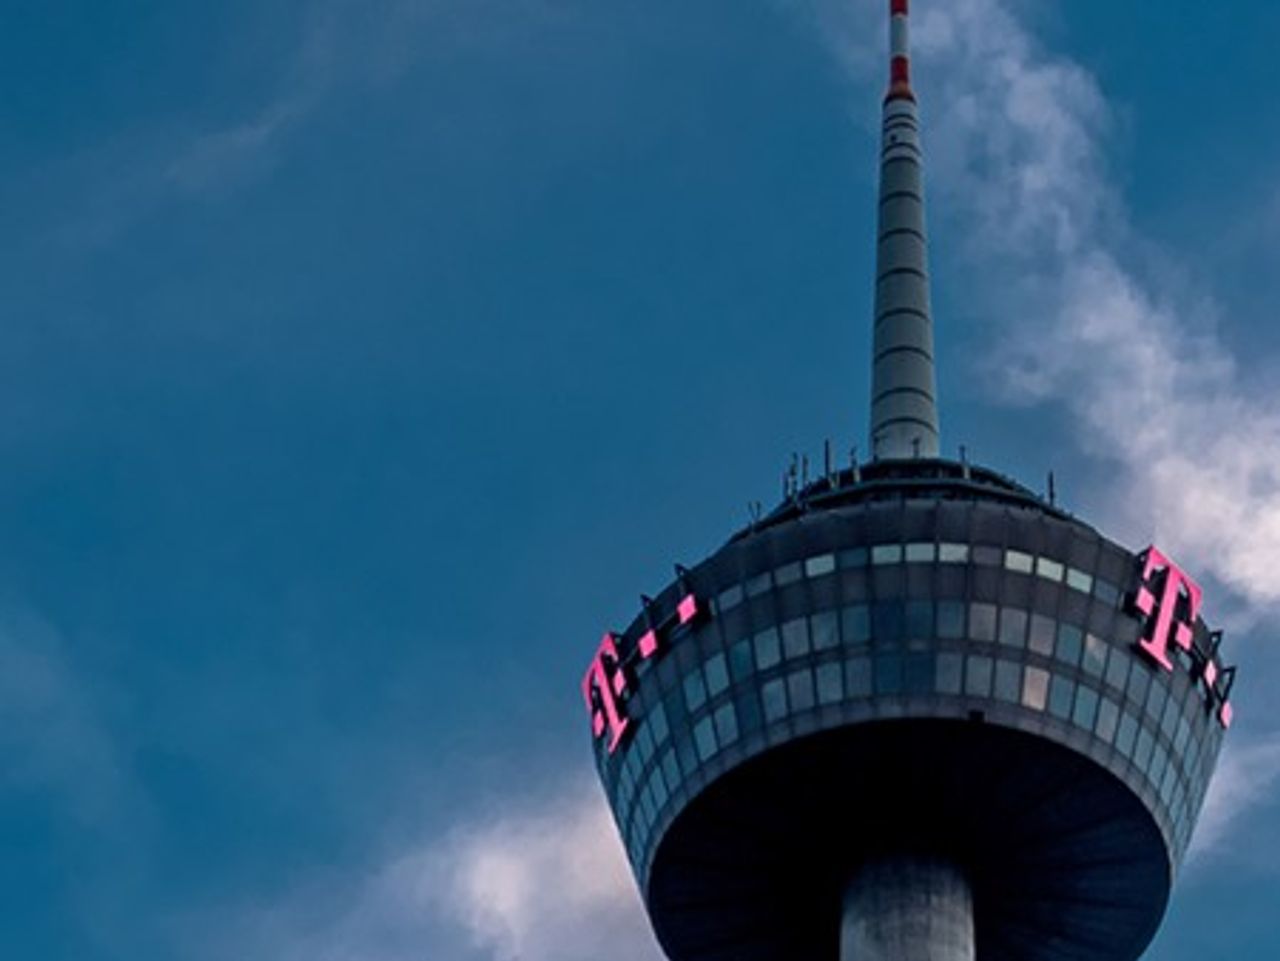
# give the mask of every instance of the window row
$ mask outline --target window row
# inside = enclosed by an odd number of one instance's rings
[[[886,566],[907,563],[976,564],[1031,575],[1055,583],[1063,583],[1069,588],[1094,597],[1111,606],[1118,604],[1122,592],[1120,587],[1086,572],[1046,557],[1033,555],[1022,551],[991,546],[950,543],[917,542],[880,544],[817,555],[761,573],[721,591],[714,600],[716,613],[723,613],[739,605],[746,599],[802,580],[828,575],[839,569]]]

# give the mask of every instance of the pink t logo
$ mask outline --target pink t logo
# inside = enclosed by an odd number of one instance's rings
[[[615,634],[606,633],[583,679],[582,692],[591,719],[593,736],[597,738],[603,735],[607,727],[610,734],[608,749],[610,753],[614,752],[629,723],[628,719],[620,713],[618,700],[626,689],[627,685],[616,643]]]
[[[1166,671],[1174,669],[1167,653],[1171,642],[1186,651],[1192,651],[1193,627],[1201,606],[1202,592],[1201,587],[1158,549],[1152,545],[1140,557],[1143,563],[1142,583],[1134,599],[1134,607],[1148,618],[1138,647]]]

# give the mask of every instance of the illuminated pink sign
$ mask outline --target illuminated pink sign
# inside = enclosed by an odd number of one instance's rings
[[[682,595],[673,615],[655,624],[651,611],[651,602],[645,599],[646,628],[628,657],[619,650],[619,636],[611,632],[605,634],[582,680],[582,694],[591,719],[593,737],[598,738],[608,735],[608,751],[613,754],[629,727],[629,719],[626,715],[624,702],[631,688],[627,675],[634,663],[654,657],[662,648],[673,629],[696,620],[703,612],[703,606],[694,594],[686,591]]]
[[[1215,660],[1217,646],[1206,654],[1196,651],[1194,645],[1194,626],[1199,615],[1203,596],[1202,588],[1158,548],[1151,546],[1138,557],[1142,566],[1140,587],[1131,599],[1134,611],[1146,619],[1137,646],[1154,664],[1166,671],[1172,671],[1171,647],[1180,649],[1190,654],[1211,705],[1216,705],[1219,721],[1225,727],[1230,727],[1234,712],[1225,693],[1219,693],[1218,682],[1222,675]]]

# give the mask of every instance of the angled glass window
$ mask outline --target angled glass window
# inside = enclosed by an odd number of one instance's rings
[[[1064,577],[1064,566],[1060,563],[1041,556],[1036,562],[1036,574],[1040,577],[1047,580],[1055,582],[1061,582]]]
[[[904,621],[904,604],[900,601],[879,601],[872,606],[872,630],[875,643],[879,645],[898,643],[903,639]]]
[[[991,697],[993,662],[991,658],[971,654],[967,659],[965,690],[966,695],[978,697]]]
[[[1018,608],[1002,607],[1000,613],[999,643],[1003,645],[1013,647],[1024,647],[1027,628],[1028,618],[1027,612]]]
[[[1112,648],[1109,653],[1106,675],[1106,682],[1113,687],[1120,691],[1125,691],[1128,678],[1131,661],[1127,654],[1118,648]]]
[[[920,652],[908,653],[905,663],[904,687],[907,694],[922,694],[931,693],[934,683],[934,658],[931,654]]]
[[[1028,667],[1025,672],[1023,689],[1022,702],[1025,707],[1039,711],[1045,710],[1048,695],[1049,679],[1048,672],[1038,668]]]
[[[751,641],[747,638],[734,644],[730,650],[730,668],[732,677],[735,682],[742,681],[754,672],[753,658]]]
[[[901,544],[882,544],[871,547],[871,563],[876,566],[900,563],[903,557],[903,549]]]
[[[1150,670],[1143,665],[1135,665],[1129,676],[1127,688],[1128,698],[1137,710],[1142,710],[1151,682]],[[1127,662],[1133,660],[1118,649],[1113,649],[1112,658],[1120,656]]]
[[[852,605],[844,608],[841,613],[842,632],[843,640],[846,645],[855,645],[869,643],[871,636],[870,613],[867,605]]]
[[[969,545],[958,543],[941,543],[938,549],[938,558],[941,563],[966,563],[969,558]]]
[[[787,679],[788,693],[791,709],[794,712],[811,709],[815,703],[813,674],[807,668],[790,674]]]
[[[803,571],[801,562],[797,561],[782,566],[776,569],[774,573],[775,583],[780,587],[793,583],[801,579],[803,575]]]
[[[836,565],[836,558],[833,552],[808,558],[805,562],[805,575],[811,578],[819,577],[834,572]]]
[[[778,664],[781,660],[781,648],[777,630],[772,627],[754,636],[754,641],[757,670],[765,670]]]
[[[784,655],[788,659],[801,657],[809,653],[808,623],[806,618],[801,617],[784,623],[781,627]]]
[[[716,753],[717,745],[712,717],[705,717],[694,727],[694,738],[699,759],[703,762],[707,761]]]
[[[745,589],[748,596],[756,596],[764,593],[768,591],[772,588],[772,573],[767,571],[749,579],[745,583]]]
[[[842,665],[839,661],[820,664],[815,671],[816,675],[819,703],[826,705],[836,703],[843,699]]]
[[[663,755],[660,762],[666,781],[673,790],[681,783],[681,777],[674,750],[669,748]]]
[[[1104,603],[1113,606],[1117,605],[1120,597],[1120,590],[1114,585],[1102,580],[1096,580],[1094,586],[1094,596]]]
[[[856,547],[839,552],[839,564],[842,569],[857,568],[866,566],[868,559],[868,550],[864,547]]]
[[[721,746],[727,746],[735,742],[739,735],[737,718],[732,702],[728,702],[716,710],[714,714],[714,724],[718,741]]]
[[[937,605],[937,636],[946,639],[958,639],[964,637],[965,619],[965,604],[960,601],[939,601]]]
[[[1084,572],[1074,568],[1069,568],[1066,575],[1066,582],[1069,587],[1073,589],[1087,594],[1091,593],[1093,585],[1093,580],[1092,576]]]
[[[908,563],[932,563],[935,559],[935,545],[931,543],[908,543],[905,548],[905,558]]]
[[[837,612],[833,610],[820,613],[811,616],[810,621],[811,636],[813,649],[817,651],[832,649],[839,645],[839,624]]]
[[[969,611],[969,637],[974,640],[985,641],[994,641],[996,630],[996,605],[987,603],[975,602],[970,604]]]
[[[1096,677],[1102,677],[1107,663],[1108,646],[1106,642],[1092,634],[1087,634],[1085,640],[1084,656],[1082,667],[1085,672]]]
[[[697,710],[705,703],[707,696],[706,689],[701,671],[696,669],[685,677],[683,683],[686,706],[691,713]]]
[[[729,684],[729,679],[726,661],[724,653],[718,653],[706,661],[705,670],[708,696],[713,698],[728,688]]]
[[[718,612],[723,613],[741,604],[744,597],[744,592],[741,584],[736,584],[723,591],[717,596],[716,603]]]
[[[1104,697],[1100,700],[1097,718],[1094,729],[1096,735],[1105,742],[1110,743],[1115,736],[1120,712],[1119,705],[1109,698]]]
[[[974,545],[970,552],[973,563],[980,565],[997,567],[1003,565],[1004,553],[1001,548],[987,545]]]
[[[935,690],[940,694],[958,695],[962,687],[962,675],[963,659],[960,654],[951,652],[942,652],[937,655],[935,683]]]
[[[1050,618],[1039,614],[1031,615],[1028,645],[1030,650],[1045,657],[1051,657],[1053,653],[1056,639],[1056,622]]]
[[[996,662],[994,694],[997,699],[1010,703],[1016,704],[1020,701],[1022,686],[1022,664],[1015,662],[1001,659]]]
[[[1137,736],[1138,726],[1137,719],[1127,710],[1123,710],[1115,742],[1116,748],[1127,757],[1132,758],[1134,744]]]
[[[1032,574],[1034,558],[1031,555],[1017,550],[1010,549],[1005,552],[1005,561],[1004,565],[1007,570],[1022,573]]]
[[[1062,675],[1053,675],[1051,679],[1049,699],[1049,713],[1062,720],[1069,720],[1072,713],[1075,686],[1074,682]]]
[[[847,697],[853,699],[870,697],[872,688],[871,677],[871,660],[867,657],[848,658],[845,663],[845,680]]]
[[[1083,649],[1083,633],[1080,628],[1062,622],[1058,627],[1055,657],[1059,660],[1073,667],[1079,666]]]
[[[761,693],[766,723],[771,723],[785,717],[787,713],[786,691],[784,682],[780,679],[775,679],[766,683],[761,689]]]
[[[875,658],[875,675],[874,684],[876,694],[881,696],[902,694],[904,685],[904,668],[902,655],[894,653],[880,655]]]
[[[1093,730],[1099,702],[1099,696],[1096,691],[1083,684],[1077,688],[1075,707],[1072,716],[1072,722],[1077,726],[1087,730]]]
[[[646,726],[650,727],[655,744],[660,744],[665,741],[669,733],[669,727],[665,710],[662,704],[658,702],[650,711],[646,720]]]
[[[929,601],[908,601],[906,607],[906,635],[909,640],[928,639],[934,637],[933,616],[933,603]]]

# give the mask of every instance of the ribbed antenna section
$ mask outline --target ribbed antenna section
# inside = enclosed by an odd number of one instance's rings
[[[940,453],[925,226],[922,159],[917,105],[910,78],[908,0],[890,0],[890,86],[884,102],[881,178],[880,182],[871,418],[871,449],[875,459],[932,458]]]

